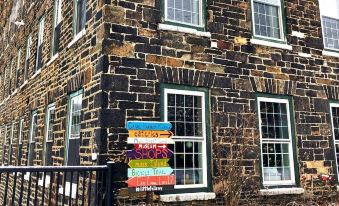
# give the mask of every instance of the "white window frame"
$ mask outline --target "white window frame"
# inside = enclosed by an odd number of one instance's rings
[[[84,28],[80,29],[82,30],[77,31],[78,23],[78,16],[79,18],[78,9],[78,1],[80,0],[73,0],[74,2],[74,14],[73,18],[74,26],[74,35],[73,33],[74,38],[75,38],[80,35],[81,37],[83,34],[84,29],[85,31],[86,20],[85,23]],[[85,6],[85,20],[87,17],[86,13],[87,9],[87,0],[84,0]]]
[[[202,132],[203,136],[201,137],[189,136],[172,136],[173,141],[190,140],[193,142],[197,140],[199,141],[197,142],[202,142],[202,155],[203,163],[202,161],[203,169],[203,183],[201,184],[176,185],[174,187],[175,189],[196,188],[208,187],[207,168],[207,151],[206,138],[207,140],[206,121],[205,104],[206,96],[204,92],[187,90],[174,89],[164,88],[164,121],[168,123],[168,94],[190,95],[195,96],[200,96],[202,100]]]
[[[4,125],[3,127],[4,135],[3,141],[4,140],[2,143],[3,144],[2,147],[2,166],[4,166],[5,159],[6,153],[5,153],[7,138],[7,125]]]
[[[264,0],[251,0],[251,12],[252,22],[253,36],[259,38],[274,41],[286,42],[285,30],[285,26],[283,20],[283,11],[282,4],[281,0],[277,0],[279,1],[279,4],[275,4],[273,3],[267,2]],[[254,7],[254,2],[256,2],[269,5],[272,6],[278,6],[278,15],[280,30],[280,37],[282,38],[276,38],[259,35],[256,34],[255,26]]]
[[[54,55],[53,53],[55,45],[54,44],[55,32],[55,28],[61,23],[62,19],[62,0],[54,0],[54,4],[53,15],[54,15],[53,20],[52,39],[51,44],[51,58],[56,55],[59,53],[57,51]]]
[[[35,136],[33,139],[33,130],[34,118],[37,118],[37,111],[33,111],[32,114],[30,124],[29,138],[28,147],[28,151],[27,164],[29,164],[29,161],[30,163],[32,157],[31,156],[31,148],[30,148],[32,143],[35,143]],[[33,165],[32,166],[34,165],[33,159],[32,161]]]
[[[41,53],[41,57],[40,57],[39,52],[39,47],[43,44],[44,40],[44,32],[45,22],[45,18],[46,17],[42,16],[39,21],[38,30],[38,38],[37,49],[36,53],[37,51],[36,59],[35,72],[39,71],[40,69],[41,71],[42,64],[40,68],[38,68],[38,63],[39,58],[44,58],[43,57],[43,47]]]
[[[44,160],[43,164],[46,165],[46,152],[45,154],[46,150],[47,144],[49,142],[53,142],[53,140],[49,140],[48,138],[49,130],[49,126],[51,125],[49,125],[51,110],[54,110],[55,112],[55,104],[53,103],[51,104],[49,104],[47,108],[46,115],[45,126],[46,124],[45,131],[45,135],[44,152]]]
[[[324,10],[327,10],[328,12],[328,8],[327,4],[325,8],[323,7],[322,2],[325,0],[320,0],[322,1],[319,1],[320,20],[321,21],[322,33],[324,49],[327,50],[339,52],[339,49],[331,48],[326,47],[325,39],[325,35],[324,28],[325,30],[323,23],[323,17],[334,19],[339,21],[339,10],[335,15],[323,14],[325,13]],[[335,7],[338,6],[339,4],[339,2],[338,1],[338,5],[335,5]],[[329,2],[325,2],[327,3],[328,3]]]
[[[199,0],[199,24],[194,24],[182,22],[174,20],[168,19],[168,4],[168,0],[164,0],[164,10],[165,22],[170,22],[175,23],[181,25],[185,25],[193,27],[199,27],[203,28],[205,25],[204,13],[204,9],[206,9],[207,8],[203,8],[203,1],[206,1],[204,0]]]
[[[261,173],[262,181],[264,186],[274,186],[291,185],[295,185],[296,183],[295,176],[294,159],[293,142],[292,138],[290,108],[289,100],[287,99],[274,98],[262,97],[258,97],[257,100],[258,117],[259,121],[260,143],[260,149],[261,153],[260,157],[261,161]],[[291,180],[271,181],[265,181],[264,178],[263,152],[262,148],[263,143],[273,143],[280,144],[278,143],[284,144],[288,144],[289,151],[290,171],[291,176]],[[286,104],[286,108],[288,125],[288,131],[289,139],[265,139],[265,141],[263,141],[262,134],[262,125],[260,105],[261,102],[265,102],[280,103]]]
[[[334,148],[335,157],[336,165],[336,169],[337,175],[339,174],[338,163],[337,156],[338,154],[336,150],[336,144],[339,144],[339,140],[336,140],[335,138],[334,125],[332,112],[332,108],[334,107],[339,108],[339,103],[330,103],[330,114],[331,120],[332,132],[332,136]],[[336,181],[339,182],[339,179]]]
[[[12,165],[12,162],[13,158],[12,160],[13,152],[13,146],[14,130],[15,122],[12,122],[11,127],[10,140],[9,144],[8,159],[8,165]]]
[[[26,69],[29,69],[29,61],[31,54],[30,48],[32,43],[32,39],[31,35],[29,35],[27,40],[26,53],[25,63],[24,74],[23,73],[24,77],[24,81],[26,81],[28,77],[28,72],[30,72]]]
[[[21,48],[18,50],[17,61],[16,75],[15,80],[15,86],[17,89],[19,78],[19,74],[21,62],[21,55],[22,51]]]
[[[23,141],[22,143],[23,136],[24,120],[24,119],[22,116],[19,121],[19,130],[18,145],[18,154],[20,151],[19,152],[20,146],[21,144],[21,155],[20,160],[21,162],[22,156],[22,149]],[[20,165],[19,159],[17,161],[17,165]],[[17,156],[19,157],[19,155]]]

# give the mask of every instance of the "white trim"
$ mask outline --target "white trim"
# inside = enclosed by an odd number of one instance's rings
[[[332,133],[332,139],[334,146],[334,148],[337,148],[336,147],[336,143],[339,144],[338,139],[336,142],[335,137],[334,126],[332,112],[332,108],[334,107],[339,108],[339,104],[337,103],[330,103],[330,113]],[[337,175],[339,174],[338,165],[338,160],[339,159],[335,158],[336,165],[336,169]],[[337,149],[334,149],[335,155],[337,158],[337,154],[338,155],[336,150]],[[336,181],[339,182],[339,180]]]
[[[33,76],[32,75],[30,79],[33,79],[41,73],[41,68],[35,72]]]
[[[313,56],[311,54],[307,53],[300,52],[297,54],[301,57],[310,58]]]
[[[270,40],[277,40],[284,41],[286,37],[285,38],[284,29],[285,29],[282,15],[282,3],[283,2],[279,1],[279,4],[275,4],[271,2],[271,3],[266,1],[258,0],[251,0],[251,10],[252,20],[253,36],[256,36]],[[280,34],[280,38],[276,38],[265,36],[257,35],[256,32],[255,27],[254,6],[254,2],[258,2],[259,3],[268,5],[278,7],[278,14],[279,24]]]
[[[323,50],[322,53],[322,55],[326,56],[337,57],[339,58],[339,51],[337,52],[325,50]]]
[[[206,187],[208,186],[207,175],[207,155],[206,157],[207,152],[206,137],[206,120],[205,107],[205,103],[206,97],[204,92],[196,91],[173,89],[165,88],[164,91],[164,122],[168,122],[168,115],[167,117],[168,112],[167,108],[168,102],[167,98],[169,93],[170,94],[180,94],[185,95],[200,96],[201,98],[202,103],[201,107],[202,111],[202,129],[203,139],[200,138],[196,140],[202,143],[202,154],[203,160],[202,164],[203,176],[203,183],[201,184],[195,184],[179,185],[175,185],[174,187],[175,189],[190,188],[199,188]],[[182,138],[179,139],[178,136],[173,136],[172,139],[175,140],[182,140]]]
[[[265,46],[277,48],[289,50],[292,50],[292,46],[287,44],[274,42],[266,40],[262,40],[254,38],[250,39],[251,40],[249,41],[253,44]]]
[[[48,175],[46,174],[45,182],[45,187],[47,187],[48,188],[50,184],[50,178],[51,180],[50,175]],[[38,183],[39,186],[44,186],[43,184],[44,178],[45,175],[43,173],[42,176],[39,178]]]
[[[305,34],[297,31],[292,31],[291,36],[294,36],[300,38],[305,38]]]
[[[165,202],[177,202],[188,201],[192,201],[196,200],[203,201],[214,199],[216,198],[216,194],[212,192],[201,192],[197,193],[190,193],[174,194],[164,195],[160,195],[160,201]]]
[[[45,21],[45,16],[44,16],[40,18],[38,29],[38,42],[36,52],[36,59],[35,70],[38,69],[40,70],[42,68],[38,68],[38,63],[39,58],[43,58],[43,49],[42,47],[41,54],[39,52],[39,48],[42,44],[43,46],[44,38]],[[41,67],[43,66],[41,65],[40,65]]]
[[[81,30],[78,34],[75,35],[72,41],[68,44],[67,48],[69,48],[74,44],[86,34],[86,30],[85,29]]]
[[[210,32],[206,32],[200,31],[196,29],[179,26],[177,26],[166,24],[160,23],[158,26],[158,30],[172,31],[185,33],[192,34],[199,36],[206,37],[211,37],[211,33]]]
[[[59,53],[56,53],[55,55],[51,57],[51,59],[47,62],[46,66],[48,66],[59,57]]]
[[[261,165],[260,165],[262,169],[261,174],[263,185],[267,186],[278,185],[295,185],[295,177],[294,158],[293,143],[292,138],[290,109],[289,100],[285,99],[273,98],[262,97],[258,97],[257,100],[257,110],[259,122],[260,144],[260,150],[261,154],[260,156],[261,160],[263,157],[262,144],[263,146],[262,130],[262,126],[261,128],[262,122],[260,115],[261,117],[260,103],[263,102],[281,103],[286,104],[286,109],[288,125],[288,129],[289,139],[282,140],[272,139],[265,139],[265,143],[272,143],[270,142],[277,143],[288,144],[289,151],[289,155],[290,169],[291,180],[271,181],[265,181],[264,178],[264,170],[263,161],[261,161]]]
[[[28,82],[28,80],[25,80],[23,84],[19,87],[20,91]]]
[[[191,26],[198,27],[204,27],[205,23],[204,22],[203,14],[204,14],[203,8],[202,4],[203,6],[202,0],[198,0],[199,2],[199,22],[198,24],[194,24],[178,21],[170,19],[168,19],[167,10],[168,12],[167,2],[169,0],[164,0],[164,17],[165,21],[171,22],[175,23],[180,24]],[[192,11],[193,10],[189,11],[192,12]],[[182,0],[185,1],[187,0]]]
[[[65,188],[65,196],[70,197],[71,194],[71,198],[74,199],[76,198],[77,186],[77,184],[68,182],[65,182],[65,187],[60,186],[59,184],[59,188],[58,190],[59,194],[63,194],[64,190],[63,192],[64,188]],[[70,192],[70,184],[72,184],[72,192]]]
[[[305,192],[303,188],[291,187],[293,188],[282,188],[266,189],[261,189],[259,192],[260,195],[265,196],[283,195],[298,194],[303,194]]]
[[[56,104],[52,103],[47,106],[45,123],[45,134],[44,136],[45,140],[44,144],[43,159],[43,163],[46,167],[46,155],[47,157],[46,153],[47,143],[53,142],[53,139],[52,141],[48,139],[49,131],[50,127],[49,123],[52,109],[53,110],[55,110],[55,105]]]

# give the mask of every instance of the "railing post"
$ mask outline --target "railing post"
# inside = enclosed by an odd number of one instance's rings
[[[114,162],[108,162],[107,164],[108,168],[107,171],[107,175],[106,192],[106,206],[112,206],[113,196],[113,168]]]

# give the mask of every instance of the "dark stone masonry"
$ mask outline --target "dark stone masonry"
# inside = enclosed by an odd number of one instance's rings
[[[298,204],[305,205],[338,203],[339,117],[339,1],[295,0],[56,0],[41,1],[26,0],[0,1],[0,146],[1,165],[35,166],[52,165],[104,165],[109,161],[115,162],[114,185],[115,205],[131,205],[146,201],[146,193],[128,193],[126,185],[128,162],[125,152],[133,147],[127,144],[128,131],[124,128],[128,120],[171,121],[176,144],[171,149],[177,154],[169,163],[175,170],[177,184],[174,190],[153,194],[154,202],[163,205],[287,205]]]

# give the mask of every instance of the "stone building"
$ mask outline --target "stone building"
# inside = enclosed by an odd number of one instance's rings
[[[0,3],[1,18],[0,23],[0,97],[1,159],[2,165],[100,165],[112,160],[121,166],[120,173],[115,174],[116,202],[128,204],[142,201],[145,194],[129,194],[126,189],[127,167],[126,150],[131,148],[126,142],[128,135],[125,125],[128,120],[170,121],[173,125],[175,158],[169,163],[175,168],[177,183],[174,190],[155,195],[155,200],[167,204],[202,204],[206,205],[230,204],[230,197],[223,197],[222,191],[242,192],[241,203],[246,204],[258,204],[285,205],[290,202],[337,201],[338,170],[337,151],[339,147],[339,82],[338,78],[339,46],[339,0],[126,0],[50,0],[44,1],[24,0],[14,0]]]

